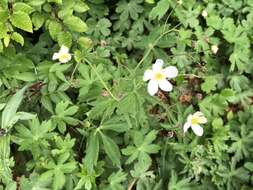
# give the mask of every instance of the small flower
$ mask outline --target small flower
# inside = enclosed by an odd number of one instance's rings
[[[53,60],[60,59],[58,60],[62,63],[66,63],[71,60],[71,54],[69,52],[69,48],[63,45],[62,45],[59,51],[59,52],[53,54],[52,60],[53,58]]]
[[[211,48],[211,52],[212,50],[213,54],[216,54],[217,53],[219,49],[217,45],[212,45]]]
[[[178,0],[177,3],[178,5],[182,5],[183,3],[183,1],[182,0]]]
[[[151,69],[146,70],[144,74],[143,79],[145,81],[149,81],[148,86],[148,93],[152,96],[158,92],[158,88],[159,88],[164,91],[168,91],[166,92],[172,91],[173,88],[172,85],[167,79],[175,78],[178,74],[178,71],[176,67],[172,66],[167,67],[163,69],[162,67],[164,63],[163,60],[159,59],[157,59],[155,63],[152,67],[152,71]]]
[[[205,17],[209,16],[208,15],[208,12],[205,10],[202,11],[202,16]]]
[[[193,132],[198,136],[202,136],[203,134],[203,128],[198,124],[203,124],[207,123],[207,119],[204,116],[202,112],[198,111],[199,112],[195,112],[193,115],[191,114],[187,117],[187,121],[184,125],[183,127],[184,133],[190,128],[192,128]]]

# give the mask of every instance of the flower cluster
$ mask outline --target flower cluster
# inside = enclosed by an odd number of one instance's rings
[[[143,78],[144,81],[149,81],[148,84],[148,89],[147,87],[148,92],[151,96],[155,95],[158,92],[159,88],[164,91],[168,92],[172,91],[173,87],[169,80],[174,78],[178,76],[178,71],[176,67],[174,66],[169,66],[165,68],[163,68],[164,62],[162,59],[157,59],[155,63],[153,64],[152,69],[149,69],[145,71]],[[191,113],[187,118],[187,122],[184,125],[183,129],[184,133],[190,128],[192,128],[193,132],[198,136],[202,136],[203,134],[203,128],[198,124],[203,124],[207,123],[207,120],[202,113],[198,111],[192,115]],[[62,45],[59,51],[59,52],[53,54],[52,60],[53,59],[54,60],[58,59],[61,63],[66,63],[71,60],[71,55],[69,52],[69,48],[65,47],[67,46]],[[215,54],[218,50],[219,49],[212,47],[212,51],[213,50]]]
[[[152,69],[149,69],[145,71],[143,78],[144,81],[149,81],[148,84],[148,89],[147,87],[148,92],[151,96],[155,95],[158,92],[159,88],[164,91],[168,92],[172,91],[173,87],[169,80],[178,76],[178,71],[176,67],[174,66],[169,66],[163,69],[163,64],[164,64],[163,60],[159,59],[158,58],[154,64],[153,63]],[[203,128],[198,124],[203,124],[207,123],[207,119],[204,116],[200,111],[197,112],[192,115],[191,113],[187,118],[187,122],[184,125],[183,129],[184,133],[190,128],[192,128],[193,132],[198,136],[202,136],[203,134]]]

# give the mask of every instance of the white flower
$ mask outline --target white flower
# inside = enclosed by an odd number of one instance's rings
[[[69,52],[69,48],[63,45],[62,45],[59,51],[59,52],[53,54],[52,60],[53,58],[53,60],[60,59],[58,60],[62,63],[66,63],[71,60],[71,54]]]
[[[187,121],[184,125],[183,127],[184,133],[190,128],[192,128],[193,132],[198,136],[202,136],[203,134],[203,128],[198,124],[203,124],[207,123],[207,119],[204,116],[202,112],[198,111],[199,112],[195,112],[193,115],[191,114],[187,117]]]
[[[182,5],[183,1],[182,0],[178,0],[177,3],[180,5]]]
[[[208,12],[205,10],[202,11],[202,16],[205,17],[209,16],[208,15]]]
[[[211,50],[215,55],[217,53],[219,49],[217,45],[213,45],[211,46]]]
[[[167,79],[175,78],[178,74],[178,71],[176,67],[172,66],[167,67],[163,69],[162,67],[164,62],[160,59],[157,59],[155,63],[152,67],[152,71],[151,69],[146,70],[144,74],[143,79],[145,81],[149,81],[148,86],[148,93],[152,96],[158,92],[158,88],[159,88],[164,91],[170,91],[173,89],[172,85]]]

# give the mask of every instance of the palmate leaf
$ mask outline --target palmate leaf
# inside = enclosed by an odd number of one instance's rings
[[[209,93],[217,88],[216,87],[216,86],[218,82],[217,79],[217,77],[213,76],[207,76],[209,77],[205,77],[204,81],[205,79],[204,83],[201,84],[201,88],[204,92]]]
[[[159,21],[166,13],[170,7],[170,4],[171,0],[161,0],[157,3],[156,7],[154,7],[150,13],[149,18],[153,20],[157,18],[157,16]]]
[[[135,160],[137,160],[141,162],[142,159],[147,160],[144,162],[148,163],[147,159],[148,161],[149,159],[149,164],[151,163],[151,159],[149,155],[149,154],[153,154],[158,152],[160,150],[160,146],[152,143],[156,138],[157,132],[153,130],[154,131],[150,131],[144,138],[144,136],[141,132],[137,131],[135,131],[134,136],[134,145],[136,146],[130,145],[126,147],[127,148],[122,149],[122,153],[127,156],[129,156],[128,161],[127,159],[126,164],[130,164],[131,163]]]
[[[59,160],[58,163],[51,161],[45,166],[47,170],[46,172],[42,173],[40,177],[42,181],[46,180],[51,178],[52,180],[51,189],[54,190],[61,190],[64,185],[66,181],[66,174],[68,174],[72,172],[72,171],[76,169],[76,163],[72,161],[70,162],[65,162],[67,161],[66,158],[65,159]]]
[[[253,142],[252,137],[253,139],[253,132],[248,132],[247,127],[247,126],[243,124],[241,127],[241,131],[240,134],[236,133],[237,132],[232,132],[230,133],[230,137],[233,142],[228,151],[231,153],[234,153],[233,159],[235,162],[236,163],[242,159],[245,158],[249,157],[250,153],[250,147],[252,146]]]
[[[124,183],[127,178],[127,174],[121,171],[116,172],[118,173],[113,173],[109,176],[108,180],[109,184],[105,189],[106,190],[123,190],[126,188],[121,184]]]
[[[70,104],[71,103],[66,101],[66,102],[60,101],[56,106],[55,113],[56,114],[52,116],[53,121],[58,127],[59,129],[63,134],[66,130],[66,125],[76,125],[80,122],[72,116],[78,111],[78,107],[73,105],[72,107]]]
[[[206,114],[204,115],[211,117],[211,113],[212,114],[216,116],[217,116],[224,113],[228,105],[228,98],[223,96],[219,94],[213,94],[212,96],[208,96],[200,102],[199,101],[199,106],[202,112]]]
[[[176,173],[173,171],[171,172],[171,176],[168,186],[168,190],[191,190],[192,188],[192,184],[191,186],[190,179],[188,178],[184,178],[186,179],[179,180]]]
[[[47,121],[48,122],[45,121],[40,124],[38,118],[36,118],[29,122],[29,127],[27,127],[23,125],[18,125],[16,128],[17,132],[13,138],[14,142],[19,145],[19,150],[23,151],[26,150],[30,150],[34,158],[38,158],[44,150],[45,151],[49,146],[49,142],[48,142],[54,135],[53,133],[49,133],[52,131],[52,124],[51,120]]]
[[[137,20],[139,14],[143,12],[143,10],[142,6],[138,5],[143,1],[141,0],[131,0],[128,2],[125,0],[121,0],[123,1],[119,1],[117,5],[116,12],[120,14],[120,20],[122,21],[126,21],[130,16],[133,20]]]

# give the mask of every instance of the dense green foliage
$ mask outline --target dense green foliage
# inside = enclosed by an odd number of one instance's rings
[[[233,190],[253,188],[253,111],[252,100],[253,94],[252,81],[253,0],[245,0],[122,0],[0,0],[0,110],[1,114],[0,143],[0,189],[13,190],[97,190],[188,190],[193,189],[208,190],[223,189]],[[147,91],[147,84],[143,80],[143,73],[152,66],[156,59],[163,59],[166,66],[175,65],[180,73],[172,81],[174,89],[170,92],[159,91],[155,96],[150,96]],[[197,136],[190,130],[184,133],[183,127],[188,115],[200,110],[209,122],[203,126],[204,132],[202,137]],[[69,47],[72,58],[68,63],[60,63],[52,58],[62,45]]]

